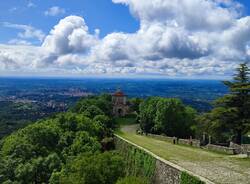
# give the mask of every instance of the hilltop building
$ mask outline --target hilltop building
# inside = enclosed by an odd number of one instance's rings
[[[112,96],[113,112],[114,115],[118,117],[120,117],[124,116],[128,114],[129,108],[127,101],[127,97],[120,89],[116,91]]]

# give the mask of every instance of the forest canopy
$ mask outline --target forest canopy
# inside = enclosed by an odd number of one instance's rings
[[[59,184],[63,183],[68,184],[75,184],[79,183],[93,184],[97,183],[104,184],[110,184],[115,183],[120,179],[125,177],[124,168],[125,166],[123,157],[113,150],[114,146],[112,136],[113,121],[111,115],[111,97],[108,95],[103,95],[96,97],[84,98],[77,103],[77,105],[68,112],[59,114],[49,119],[39,121],[15,132],[1,140],[0,149],[0,183],[9,184],[47,183]]]

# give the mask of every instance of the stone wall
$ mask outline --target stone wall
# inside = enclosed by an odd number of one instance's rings
[[[197,178],[197,181],[200,181],[201,183],[214,184],[214,183],[200,176],[196,175],[193,173],[181,167],[163,159],[149,151],[125,139],[117,135],[115,137],[115,141],[116,149],[122,153],[120,154],[126,155],[134,152],[135,150],[136,149],[141,151],[151,157],[154,158],[155,162],[155,168],[154,168],[151,180],[153,184],[181,184],[181,176],[184,172],[193,177]],[[133,147],[133,151],[130,150],[131,146]],[[144,164],[146,163],[141,163],[142,166],[146,165]],[[157,137],[160,138],[165,138],[163,137]],[[144,162],[149,162],[145,160]],[[126,153],[126,152],[130,152],[131,153]]]
[[[250,144],[243,144],[241,145],[242,149],[241,147],[241,152],[244,154],[248,154],[246,153],[250,152]]]
[[[235,148],[233,148],[222,146],[210,144],[207,144],[209,145],[204,146],[204,148],[209,150],[218,152],[227,154],[232,155],[237,154],[237,152]]]
[[[178,139],[175,137],[170,137],[161,135],[151,134],[147,134],[147,136],[152,137],[156,139],[170,142],[176,144],[188,145],[196,147],[200,147],[201,144],[199,140],[193,139]]]
[[[188,145],[196,147],[200,147],[201,144],[199,140],[193,139],[178,139],[178,144]]]
[[[234,148],[235,149],[237,154],[248,154],[246,153],[250,151],[250,144],[245,144],[239,145],[232,142],[230,142],[230,148]]]
[[[180,182],[181,171],[177,169],[176,168],[166,164],[167,163],[160,161],[162,160],[156,160],[156,164],[155,173],[153,179],[153,183],[156,184],[179,184]]]

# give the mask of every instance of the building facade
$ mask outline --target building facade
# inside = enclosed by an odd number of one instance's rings
[[[113,115],[118,116],[116,117],[121,117],[127,115],[129,110],[129,107],[127,101],[127,96],[120,90],[119,90],[115,92],[112,96],[113,111]]]

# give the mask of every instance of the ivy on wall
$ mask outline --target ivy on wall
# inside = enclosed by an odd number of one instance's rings
[[[116,147],[118,151],[120,151],[122,155],[123,155],[126,162],[126,174],[131,176],[140,176],[148,178],[148,180],[152,180],[154,174],[156,163],[156,159],[144,151],[133,146],[122,140],[118,139],[116,139]]]
[[[187,172],[182,172],[181,175],[181,180],[180,184],[204,184],[206,183],[202,181],[198,178],[194,176],[189,175]]]

